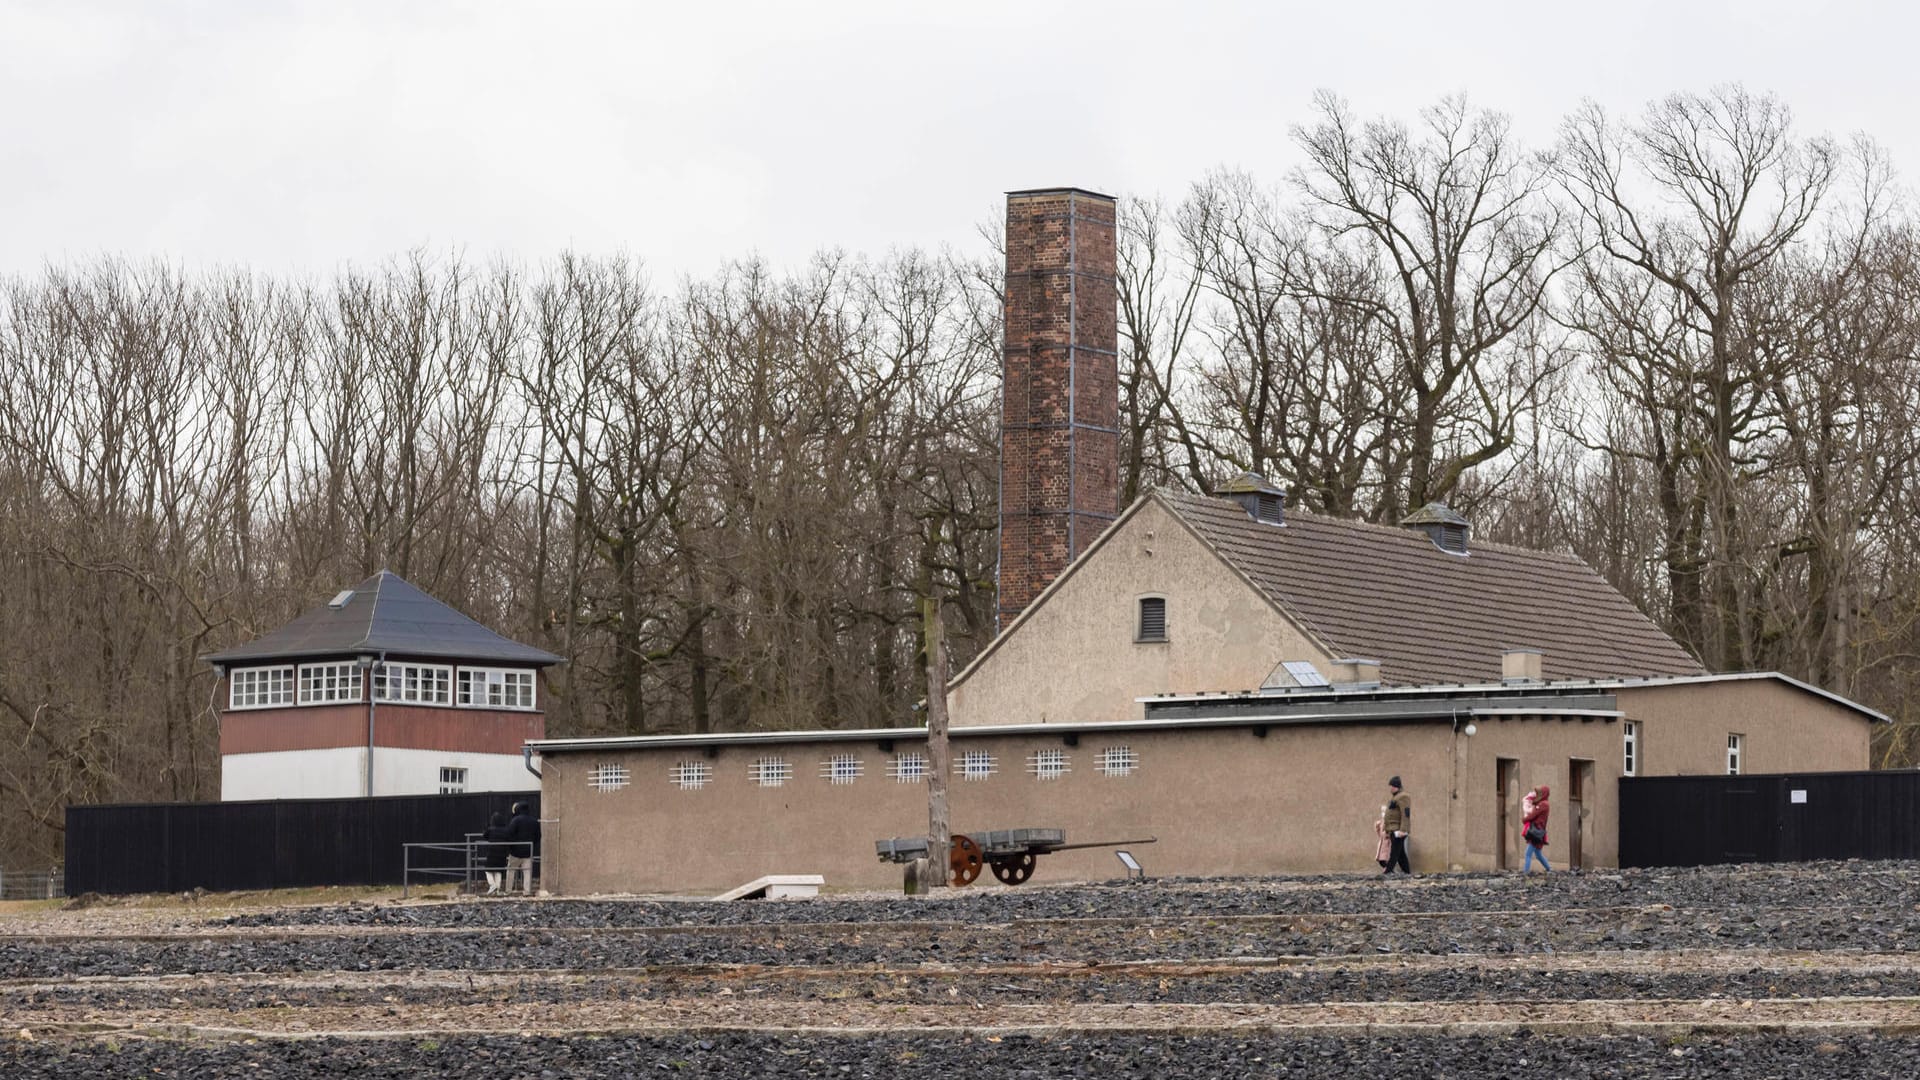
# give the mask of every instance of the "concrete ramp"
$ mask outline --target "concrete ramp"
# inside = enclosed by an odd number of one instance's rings
[[[778,874],[763,876],[713,898],[716,902],[745,899],[780,899],[816,896],[824,881],[824,876],[815,874]]]

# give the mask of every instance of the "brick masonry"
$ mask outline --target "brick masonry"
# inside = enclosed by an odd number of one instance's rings
[[[1088,548],[1117,514],[1118,425],[1115,211],[1114,199],[1072,188],[1009,193],[1007,209],[998,624],[1004,628],[1080,553]]]

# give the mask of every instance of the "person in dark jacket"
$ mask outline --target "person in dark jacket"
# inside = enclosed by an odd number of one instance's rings
[[[488,885],[487,894],[493,895],[501,893],[509,852],[510,828],[507,814],[495,811],[483,833],[482,860]]]
[[[1394,776],[1389,780],[1390,800],[1385,810],[1382,823],[1390,842],[1389,860],[1381,876],[1390,876],[1396,865],[1404,874],[1411,875],[1406,846],[1410,831],[1411,799],[1404,793],[1400,776]]]
[[[533,861],[540,837],[540,826],[527,803],[521,802],[513,806],[513,815],[508,826],[509,853],[507,879],[508,892],[513,891],[515,871],[519,873],[523,893],[532,894]]]

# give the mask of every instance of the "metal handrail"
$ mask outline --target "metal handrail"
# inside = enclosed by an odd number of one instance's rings
[[[470,833],[462,843],[403,843],[403,899],[409,898],[415,874],[428,878],[439,877],[459,879],[463,889],[471,887],[476,879],[476,869],[483,869],[475,856],[484,849],[517,842],[474,839],[484,834]],[[461,854],[460,866],[415,865],[415,852],[456,852]],[[537,879],[542,857],[535,853],[529,864],[530,879]]]

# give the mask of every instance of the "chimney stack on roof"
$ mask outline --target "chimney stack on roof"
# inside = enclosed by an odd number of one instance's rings
[[[998,603],[998,624],[1005,628],[1117,517],[1118,412],[1115,199],[1072,187],[1010,192],[1007,198]]]
[[[1401,519],[1400,524],[1405,527],[1419,529],[1426,532],[1436,547],[1453,554],[1465,555],[1468,551],[1468,539],[1471,526],[1467,518],[1440,502],[1431,502]]]
[[[1509,649],[1502,653],[1502,681],[1509,684],[1534,683],[1543,681],[1543,653],[1538,649]]]
[[[1360,689],[1375,688],[1381,686],[1380,671],[1380,661],[1371,659],[1343,658],[1330,661],[1333,671],[1331,682],[1335,687]]]

